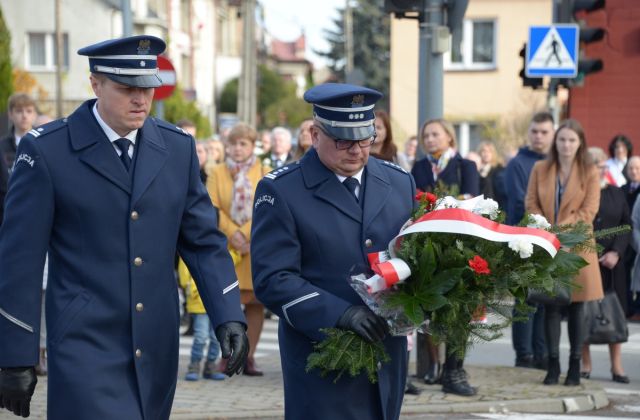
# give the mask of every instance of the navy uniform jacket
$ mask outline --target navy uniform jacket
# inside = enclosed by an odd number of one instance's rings
[[[255,196],[251,249],[254,290],[259,300],[280,317],[279,339],[285,391],[285,414],[287,419],[397,419],[400,413],[407,368],[406,337],[388,337],[383,341],[392,361],[382,366],[378,376],[379,384],[371,385],[363,374],[353,379],[346,374],[334,385],[332,377],[322,378],[314,371],[305,373],[306,361],[314,343],[323,339],[321,328],[334,327],[348,306],[364,304],[346,281],[354,264],[365,265],[367,253],[384,250],[411,214],[415,189],[412,177],[397,165],[370,157],[364,172],[363,210],[333,173],[321,163],[315,149],[310,149],[299,163],[293,163],[267,174],[258,184]]]
[[[457,153],[448,163],[444,170],[440,173],[437,182],[441,181],[445,184],[451,186],[456,184],[459,188],[459,194],[468,194],[471,196],[476,196],[480,194],[480,177],[475,163],[469,160],[463,158]],[[414,177],[417,188],[424,191],[433,191],[436,185],[436,181],[434,181],[431,165],[427,157],[416,162],[411,172]]]
[[[4,202],[7,190],[8,176],[8,170],[5,163],[4,157],[2,151],[0,151],[0,224],[2,223],[4,206]]]
[[[95,99],[82,104],[68,119],[53,122],[24,137],[20,143],[6,201],[5,219],[0,234],[0,367],[35,366],[38,362],[41,284],[45,254],[49,251],[49,274],[46,301],[49,365],[48,394],[48,419],[165,419],[169,417],[176,384],[179,342],[179,307],[173,265],[176,246],[193,275],[214,327],[231,320],[244,322],[233,264],[229,255],[225,238],[216,228],[215,211],[200,180],[194,142],[191,137],[165,122],[148,118],[138,135],[134,159],[135,171],[133,181],[91,112]]]

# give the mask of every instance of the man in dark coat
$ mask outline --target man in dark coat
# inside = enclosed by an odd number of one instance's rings
[[[243,315],[240,307],[238,285],[224,235],[217,230],[215,211],[200,180],[194,140],[176,126],[148,117],[155,87],[161,84],[157,71],[157,55],[165,49],[163,40],[145,35],[107,41],[81,49],[78,54],[90,56],[91,85],[98,99],[85,102],[70,116],[33,130],[20,141],[6,201],[5,219],[0,234],[0,406],[26,417],[36,381],[34,367],[38,362],[41,287],[45,255],[48,251],[49,264],[46,306],[49,357],[48,418],[52,420],[83,419],[168,419],[176,386],[179,342],[179,310],[173,263],[176,247],[193,275],[220,342],[223,357],[228,358],[228,376],[242,369],[248,346]]]
[[[382,95],[374,90],[352,85],[326,84],[310,89],[304,99],[314,104],[314,124],[311,129],[313,146],[299,162],[287,165],[266,175],[258,185],[255,195],[251,250],[254,290],[259,300],[280,317],[279,336],[285,392],[285,419],[342,419],[393,420],[399,417],[406,377],[407,359],[407,338],[386,336],[386,323],[370,311],[347,282],[352,266],[366,263],[368,253],[384,250],[411,214],[416,187],[410,175],[398,165],[369,157],[369,151],[375,135],[373,105]],[[378,370],[378,383],[372,385],[364,374],[352,378],[345,375],[336,384],[331,377],[322,378],[317,371],[306,372],[305,365],[314,344],[325,337],[320,329],[330,327],[350,329],[370,341],[381,341],[392,360]]]
[[[530,175],[533,167],[536,162],[545,158],[553,142],[554,128],[554,121],[552,115],[547,112],[541,112],[534,115],[528,129],[528,145],[521,148],[516,156],[510,160],[504,172],[507,198],[506,219],[507,224],[517,225],[525,215],[524,203]],[[544,326],[544,306],[539,304],[536,311],[527,315],[527,321],[512,322],[512,341],[516,356],[515,367],[546,369],[547,352],[545,343]]]

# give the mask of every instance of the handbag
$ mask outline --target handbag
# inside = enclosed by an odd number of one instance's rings
[[[628,328],[624,312],[615,291],[611,290],[606,292],[602,300],[591,301],[585,302],[585,310],[586,324],[589,329],[584,343],[593,344],[599,344],[620,343],[628,341]]]
[[[529,288],[526,302],[533,305],[543,304],[544,305],[554,305],[563,306],[571,304],[571,292],[569,287],[562,284],[556,283],[553,292],[550,294],[544,290],[540,289],[535,289]]]

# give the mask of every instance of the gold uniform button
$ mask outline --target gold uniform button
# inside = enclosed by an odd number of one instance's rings
[[[139,213],[136,211],[132,211],[130,216],[133,221],[138,220],[139,216]]]
[[[137,303],[136,305],[136,309],[138,312],[142,312],[144,308],[144,305],[141,303]]]
[[[366,239],[365,241],[365,245],[367,248],[371,248],[373,245],[373,243],[371,239]]]
[[[136,349],[135,354],[137,358],[140,358],[142,355],[142,351],[140,349]]]
[[[134,265],[137,266],[141,266],[143,262],[142,258],[138,257],[137,256],[134,260]]]

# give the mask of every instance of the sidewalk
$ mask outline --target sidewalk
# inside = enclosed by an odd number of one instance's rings
[[[410,418],[411,415],[433,413],[462,413],[473,412],[496,413],[517,412],[540,413],[562,413],[593,410],[608,405],[607,393],[598,385],[584,379],[579,387],[551,386],[541,385],[545,372],[538,370],[507,367],[484,367],[471,365],[466,367],[472,384],[478,387],[478,395],[471,397],[462,397],[441,393],[439,385],[428,386],[415,379],[414,383],[423,390],[420,396],[405,396],[401,417]],[[279,355],[272,354],[259,359],[260,368],[265,372],[265,377],[252,377],[242,376],[229,378],[224,381],[201,380],[196,382],[189,382],[179,379],[171,418],[176,420],[251,419],[273,420],[283,418],[283,394]],[[32,419],[46,419],[46,378],[39,378],[32,406]],[[180,364],[179,378],[184,378],[187,360],[183,357]],[[0,415],[0,420],[18,419],[3,410]]]

